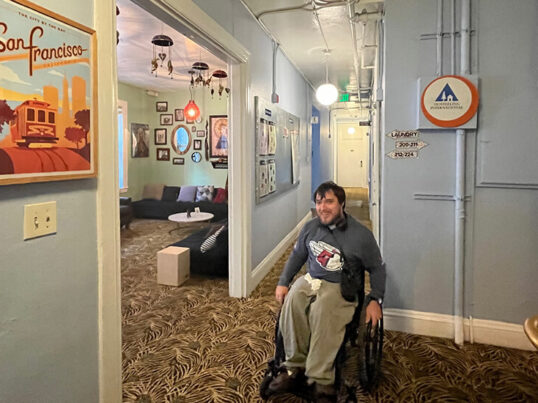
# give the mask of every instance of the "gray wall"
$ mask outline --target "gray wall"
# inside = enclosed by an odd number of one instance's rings
[[[466,193],[470,198],[466,205],[465,316],[517,323],[538,311],[538,295],[534,286],[538,283],[538,163],[537,113],[537,29],[538,3],[533,0],[521,0],[516,3],[499,0],[473,0],[472,5],[472,72],[480,78],[480,101],[478,130],[467,132]],[[454,203],[450,201],[416,200],[414,193],[453,195],[455,183],[455,130],[430,130],[421,132],[421,139],[430,144],[420,152],[417,160],[392,160],[384,156],[382,171],[382,219],[381,238],[383,253],[388,266],[387,307],[449,314],[453,314],[454,230]],[[386,0],[386,21],[385,134],[395,129],[416,129],[417,99],[417,77],[435,74],[435,40],[420,40],[420,34],[436,32],[436,2],[424,0]],[[450,74],[449,37],[444,44],[444,74]],[[382,147],[384,155],[394,149],[394,141],[384,136]],[[445,2],[445,31],[450,27],[449,2]]]
[[[0,258],[0,402],[96,402],[98,398],[98,283],[96,231],[96,179],[5,186],[0,188],[0,242],[2,248]],[[57,234],[23,242],[23,213],[25,204],[53,201],[57,202]],[[40,5],[88,26],[93,26],[93,1],[33,0]]]
[[[296,225],[310,209],[310,164],[307,160],[307,155],[310,151],[307,139],[310,123],[312,91],[301,76],[282,53],[278,51],[276,74],[276,86],[280,99],[279,107],[301,118],[300,140],[301,150],[300,185],[260,205],[255,205],[255,193],[251,194],[251,202],[253,206],[251,223],[252,235],[252,268],[256,267],[263,259]],[[272,43],[241,3],[233,0],[195,0],[196,4],[238,40],[250,53],[250,94],[249,105],[250,115],[249,130],[254,133],[254,96],[259,96],[270,100],[272,85]],[[248,146],[253,152],[246,157],[251,174],[251,182],[254,190],[254,169],[255,154],[254,135],[248,137]]]

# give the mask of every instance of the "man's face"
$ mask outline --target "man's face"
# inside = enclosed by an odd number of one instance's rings
[[[323,198],[318,194],[316,196],[316,208],[317,214],[321,222],[326,225],[333,223],[339,217],[343,216],[343,206],[339,203],[337,198],[332,190],[328,190],[325,194]]]

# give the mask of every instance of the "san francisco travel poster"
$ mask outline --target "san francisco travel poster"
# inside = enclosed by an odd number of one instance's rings
[[[24,0],[0,0],[0,184],[5,184],[82,178],[96,176],[96,101],[93,91],[97,84],[95,78],[95,34],[92,30]]]

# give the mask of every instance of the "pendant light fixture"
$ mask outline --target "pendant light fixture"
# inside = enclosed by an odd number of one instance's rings
[[[192,91],[192,87],[189,87],[191,97],[188,103],[184,108],[184,112],[188,120],[192,120],[193,121],[197,119],[200,115],[200,110],[198,106],[196,104],[193,98]]]
[[[330,54],[330,50],[325,48],[324,52],[325,56],[325,83],[319,86],[316,91],[316,99],[323,105],[328,106],[332,104],[337,100],[338,96],[338,91],[336,87],[332,84],[328,82],[328,57]]]

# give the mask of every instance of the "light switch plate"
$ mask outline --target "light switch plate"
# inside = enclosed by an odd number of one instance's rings
[[[24,240],[30,239],[54,233],[57,231],[57,214],[56,201],[25,205],[24,208]]]

